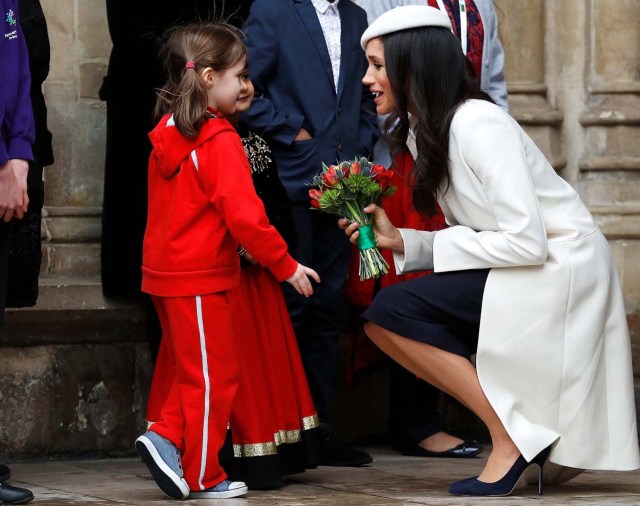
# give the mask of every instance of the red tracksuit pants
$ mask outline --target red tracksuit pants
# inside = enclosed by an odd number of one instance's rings
[[[162,326],[165,363],[174,364],[175,374],[172,383],[164,382],[161,375],[154,374],[152,390],[169,390],[158,419],[151,425],[150,429],[174,443],[181,452],[185,479],[190,489],[196,491],[211,487],[226,479],[226,474],[218,462],[218,453],[225,440],[233,402],[238,384],[238,355],[233,331],[228,291],[200,296],[184,297],[152,297]]]

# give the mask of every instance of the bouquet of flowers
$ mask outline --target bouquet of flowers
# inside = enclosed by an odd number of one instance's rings
[[[323,171],[315,177],[311,185],[316,186],[309,191],[312,208],[325,212],[347,218],[351,222],[357,222],[359,226],[359,236],[357,240],[360,260],[359,269],[360,281],[380,277],[388,272],[389,266],[378,250],[375,235],[372,228],[370,215],[364,212],[364,208],[372,203],[379,204],[382,198],[393,194],[397,189],[389,184],[394,172],[380,165],[376,165],[364,158],[360,158],[353,161],[344,161],[335,165],[327,166],[323,163]]]

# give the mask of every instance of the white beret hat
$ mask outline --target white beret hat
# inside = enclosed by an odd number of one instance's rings
[[[361,45],[364,50],[367,44],[371,39],[394,32],[412,28],[431,26],[446,28],[452,31],[452,26],[447,14],[433,7],[422,5],[409,5],[394,8],[387,11],[373,21],[370,26],[366,29],[361,38]]]

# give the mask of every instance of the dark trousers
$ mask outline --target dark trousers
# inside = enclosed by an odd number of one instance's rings
[[[2,328],[2,324],[5,312],[8,278],[8,267],[10,231],[10,224],[0,220],[0,329]]]
[[[30,161],[27,183],[29,200],[28,210],[20,220],[13,218],[10,227],[7,285],[6,307],[30,307],[36,304],[38,296],[38,283],[42,257],[41,225],[44,200],[43,168],[39,163]]]
[[[437,404],[441,393],[439,389],[420,379],[395,362],[391,360],[390,371],[390,413],[389,426],[391,434],[392,444],[397,449],[403,445],[413,445],[432,435],[444,430],[444,423],[443,419],[437,410]]]
[[[321,423],[326,425],[330,423],[330,411],[334,396],[334,385],[340,329],[340,322],[344,304],[344,289],[348,269],[349,251],[349,242],[343,231],[337,227],[337,217],[310,210],[308,204],[295,204],[292,211],[298,237],[298,246],[293,256],[299,262],[317,271],[321,278],[321,283],[314,285],[314,294],[308,298],[298,294],[288,283],[284,284],[285,297],[300,349],[302,359],[312,395]]]
[[[102,282],[104,294],[108,296],[140,296],[142,255],[142,247],[147,215],[147,177],[148,163],[151,146],[147,134],[151,127],[149,113],[145,108],[140,113],[131,103],[109,100],[107,107],[107,138],[102,222],[101,263]]]

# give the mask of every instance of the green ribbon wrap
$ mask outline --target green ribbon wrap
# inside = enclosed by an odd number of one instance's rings
[[[371,225],[366,225],[358,227],[359,235],[356,241],[358,245],[360,251],[371,249],[376,247],[377,245],[375,234]]]

